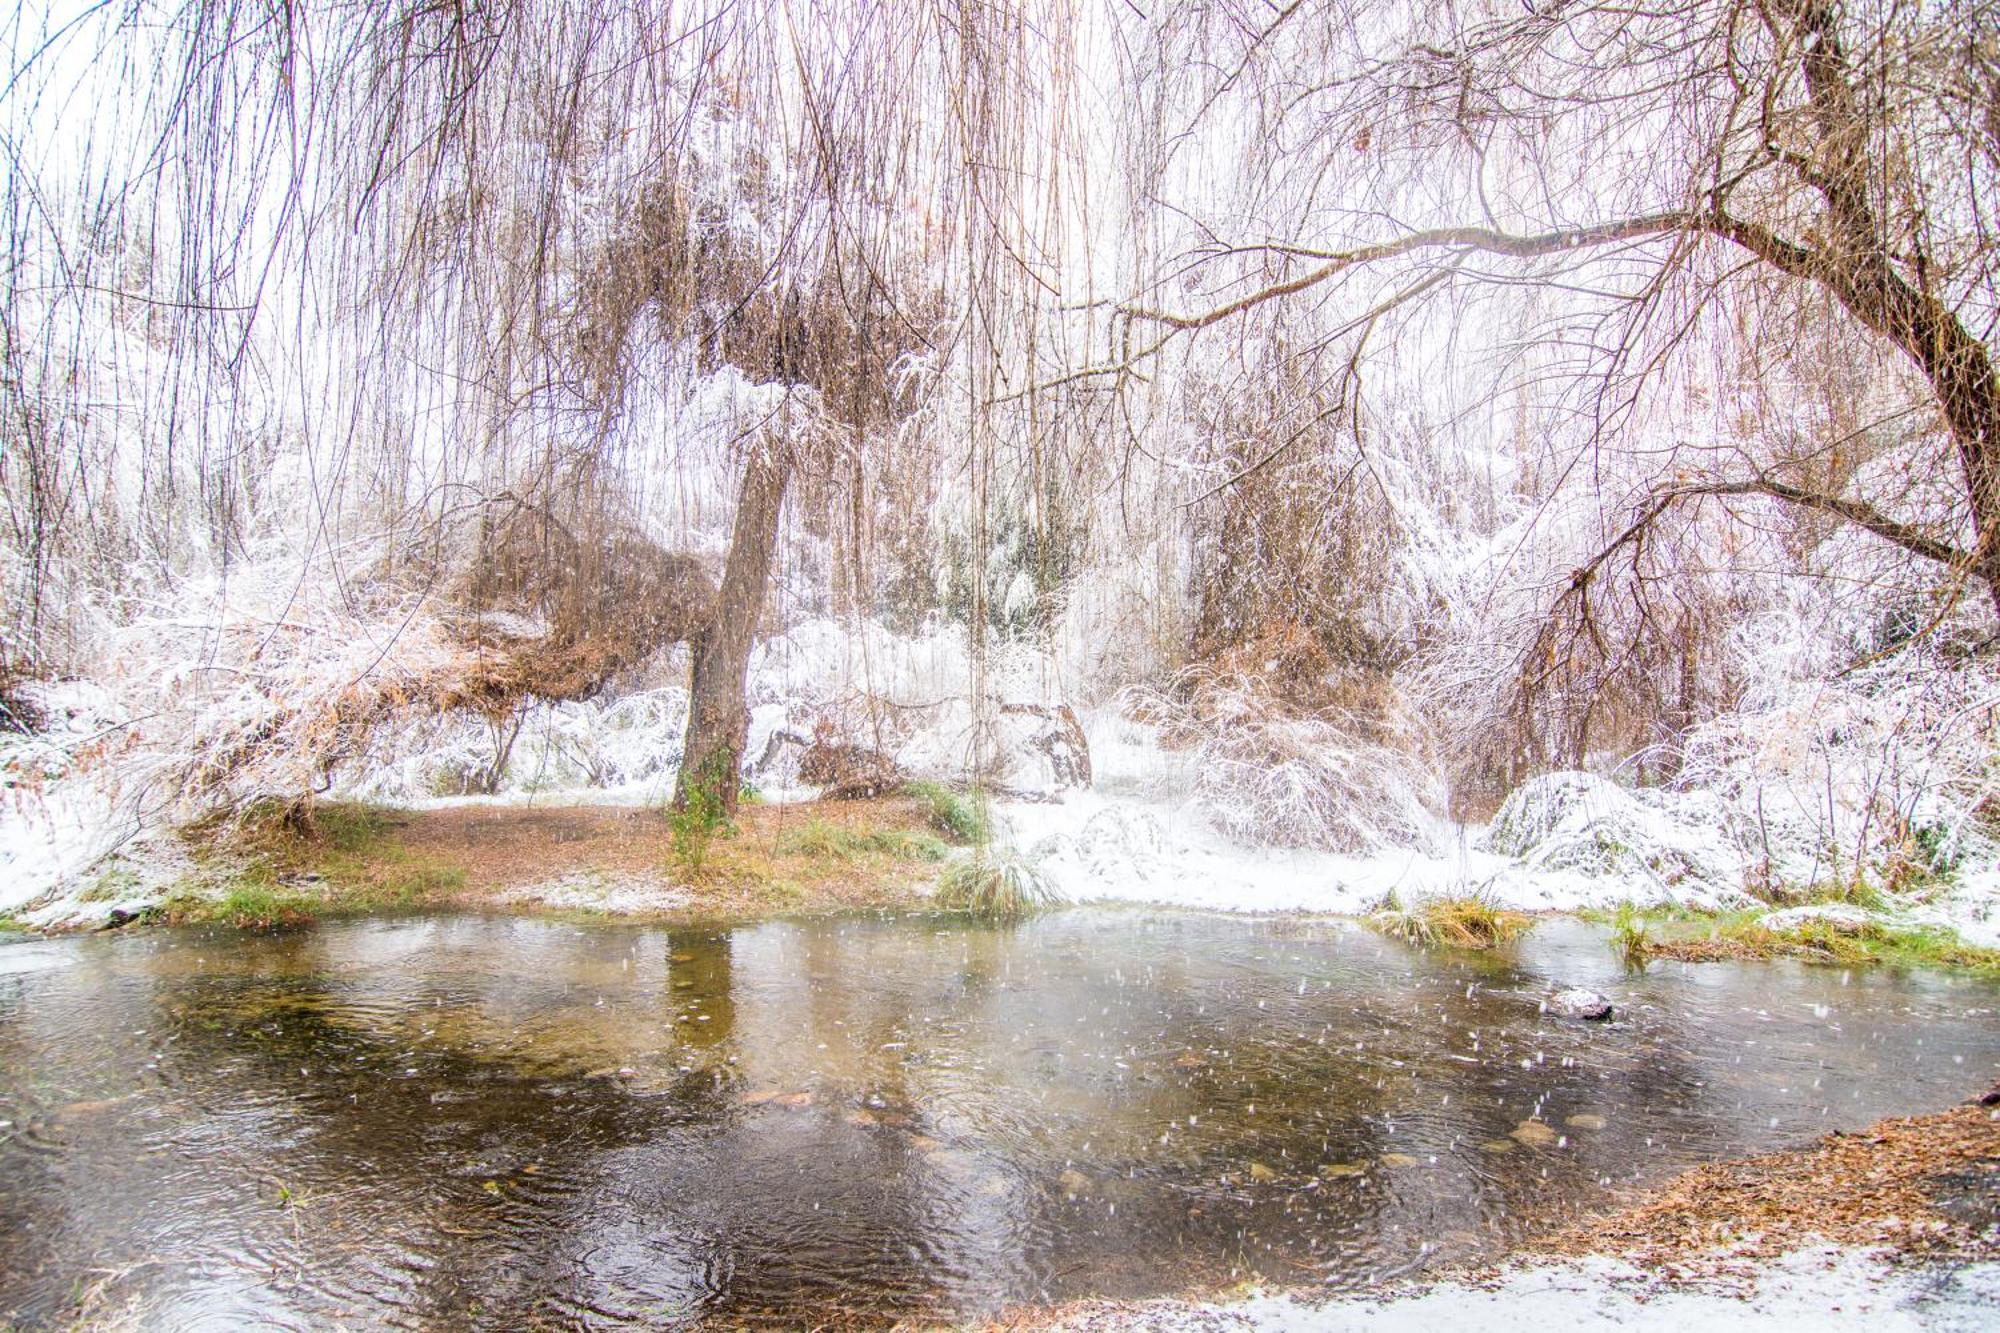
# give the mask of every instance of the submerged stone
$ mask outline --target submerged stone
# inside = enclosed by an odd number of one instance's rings
[[[1560,1138],[1559,1133],[1545,1122],[1531,1118],[1523,1121],[1510,1132],[1510,1137],[1526,1146],[1535,1147],[1544,1147],[1556,1144]]]

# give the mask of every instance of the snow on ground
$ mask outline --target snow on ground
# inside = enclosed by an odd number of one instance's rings
[[[616,915],[644,914],[688,907],[694,902],[687,890],[673,886],[664,876],[607,875],[595,872],[579,872],[556,880],[523,887],[506,894],[505,901],[564,910],[584,910]]]
[[[1284,1295],[1255,1295],[1238,1302],[1203,1304],[1164,1302],[1118,1308],[1084,1308],[1049,1325],[1056,1329],[1245,1330],[1379,1330],[1383,1333],[1424,1333],[1439,1328],[1474,1333],[1534,1333],[1621,1329],[1755,1330],[1759,1333],[1851,1329],[1877,1333],[1962,1333],[1992,1329],[2000,1302],[2000,1262],[1932,1268],[1892,1265],[1884,1254],[1825,1247],[1803,1251],[1729,1274],[1673,1284],[1621,1261],[1600,1258],[1510,1266],[1491,1282],[1448,1282],[1393,1297],[1352,1296],[1321,1303]]]
[[[1029,858],[1057,889],[1073,901],[1120,900],[1224,911],[1363,913],[1392,893],[1402,900],[1473,894],[1523,912],[1610,909],[1627,902],[1719,909],[1759,905],[1743,888],[1753,860],[1731,837],[1728,814],[1712,794],[1629,789],[1585,772],[1549,774],[1525,784],[1502,808],[1491,827],[1437,822],[1424,848],[1388,846],[1361,854],[1246,846],[1220,832],[1196,795],[1184,759],[1118,718],[1100,715],[1088,719],[1096,785],[1046,800],[996,803],[1001,839]],[[1944,896],[1887,913],[1861,914],[1890,924],[1946,926],[1977,946],[2000,947],[2000,868],[1965,867]],[[1775,926],[1792,923],[1783,913],[1773,913]],[[1792,909],[1793,917],[1823,909]]]
[[[1123,900],[1216,910],[1252,912],[1305,911],[1356,913],[1369,910],[1391,891],[1406,897],[1489,890],[1510,871],[1507,860],[1468,848],[1448,857],[1413,851],[1389,851],[1363,856],[1299,849],[1251,848],[1232,842],[1211,827],[1190,805],[1077,791],[1050,802],[1003,802],[995,805],[1004,839],[1029,856],[1054,886],[1072,901]],[[1586,901],[1573,885],[1549,883],[1509,885],[1519,895],[1540,897],[1545,908],[1575,907]]]
[[[1751,906],[1756,900],[1700,881],[1670,883],[1641,861],[1579,867],[1561,844],[1537,844],[1523,857],[1492,851],[1488,830],[1477,826],[1450,827],[1440,841],[1450,852],[1391,847],[1365,854],[1248,847],[1230,840],[1207,822],[1197,804],[1076,790],[1051,801],[996,803],[1002,839],[1029,858],[1057,890],[1072,901],[1129,901],[1220,911],[1366,913],[1392,893],[1404,902],[1442,896],[1479,895],[1501,907],[1536,912],[1611,909],[1625,903],[1682,905],[1710,909]],[[2000,869],[1965,875],[1947,897],[1885,914],[1844,906],[1834,914],[1843,920],[1947,927],[1979,947],[2000,948]],[[1817,906],[1769,913],[1769,924],[1780,928],[1833,909]]]
[[[1759,906],[1744,889],[1777,858],[1768,824],[1749,825],[1720,790],[1635,789],[1583,772],[1550,773],[1522,784],[1487,827],[1433,820],[1356,852],[1254,845],[1231,833],[1230,787],[1202,783],[1200,748],[1165,744],[1161,730],[1109,708],[1083,714],[1095,780],[1088,789],[1062,788],[1031,729],[977,728],[963,696],[970,672],[961,638],[939,632],[902,637],[876,627],[856,638],[835,621],[811,620],[761,647],[752,677],[751,777],[768,801],[812,796],[797,780],[798,737],[829,719],[882,748],[910,773],[953,780],[969,767],[974,733],[1000,740],[980,764],[988,778],[1020,796],[995,803],[999,836],[1072,901],[1123,900],[1224,911],[1366,913],[1392,894],[1404,901],[1472,893],[1521,911],[1571,911],[1639,901],[1715,909]],[[11,781],[0,804],[0,910],[46,925],[142,906],[187,869],[168,827],[183,785],[156,751],[174,746],[176,731],[140,736],[123,721],[136,704],[98,686],[54,686],[41,702],[53,725],[43,735],[11,741],[4,756]],[[464,794],[492,764],[498,737],[489,723],[470,715],[394,714],[374,729],[359,754],[333,772],[330,795],[421,807],[444,805],[660,804],[671,796],[688,702],[685,689],[669,684],[576,703],[538,704],[526,710],[490,797]],[[1932,897],[1875,920],[1952,927],[1974,944],[2000,948],[2000,850],[1982,838],[1952,834],[1956,868]],[[1026,650],[998,663],[1000,701],[1060,702],[1044,658]],[[123,748],[87,764],[76,757],[104,752],[107,735]],[[855,699],[887,700],[872,719]]]
[[[1098,713],[1086,719],[1096,780],[1091,790],[1065,792],[1051,801],[1009,801],[996,804],[1003,839],[1032,859],[1056,888],[1073,901],[1126,900],[1216,910],[1255,912],[1310,911],[1353,914],[1371,910],[1392,892],[1404,901],[1444,895],[1478,894],[1519,910],[1560,911],[1666,899],[1714,907],[1728,900],[1709,875],[1671,885],[1641,857],[1597,857],[1576,852],[1614,826],[1636,845],[1643,839],[1696,848],[1685,855],[1728,865],[1716,834],[1676,827],[1665,815],[1640,817],[1638,803],[1608,782],[1580,774],[1560,790],[1573,798],[1532,807],[1550,828],[1518,838],[1525,856],[1494,849],[1487,828],[1436,821],[1423,847],[1381,847],[1362,853],[1248,846],[1221,833],[1199,796],[1185,755],[1159,746],[1156,738],[1114,714]],[[1570,850],[1565,856],[1548,854],[1557,844]],[[1552,838],[1558,824],[1570,837]]]

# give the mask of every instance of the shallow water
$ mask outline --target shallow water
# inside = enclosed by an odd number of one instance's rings
[[[281,935],[167,930],[0,947],[0,1323],[134,1312],[149,1326],[651,1325],[707,1315],[783,1324],[895,1313],[964,1317],[1079,1295],[1137,1296],[1244,1278],[1347,1287],[1502,1248],[1525,1227],[1605,1201],[1612,1185],[1959,1101],[2000,1078],[2000,990],[1957,978],[1771,964],[1664,966],[1628,979],[1590,926],[1546,922],[1504,959],[1425,956],[1348,926],[1122,910],[1072,910],[1006,929],[915,917],[755,924],[721,934],[476,916],[346,922]],[[1543,1018],[1535,1000],[1554,982],[1596,985],[1620,1005],[1608,1026]]]

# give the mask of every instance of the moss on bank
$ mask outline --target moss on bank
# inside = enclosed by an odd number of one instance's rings
[[[1630,966],[1641,967],[1656,959],[1700,962],[1788,957],[1826,965],[1912,967],[1945,969],[2000,979],[2000,951],[1967,944],[1948,928],[1819,916],[1781,925],[1766,924],[1767,907],[1731,912],[1709,912],[1673,907],[1640,908],[1627,904],[1615,912],[1585,911],[1579,915],[1612,926],[1612,945]]]

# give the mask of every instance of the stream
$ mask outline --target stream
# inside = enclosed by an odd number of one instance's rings
[[[718,932],[466,915],[344,921],[280,933],[164,929],[0,943],[0,1322],[40,1326],[125,1314],[149,1326],[649,1326],[705,1318],[777,1325],[893,1317],[969,1318],[1079,1296],[1138,1297],[1260,1280],[1346,1291],[1446,1261],[1498,1254],[1525,1233],[1697,1162],[1763,1151],[1960,1101],[2000,1079],[2000,989],[1958,977],[1775,964],[1658,965],[1628,976],[1595,926],[1554,919],[1494,956],[1421,953],[1346,923],[1079,907],[1006,928],[920,915],[773,921]],[[1544,1017],[1537,1000],[1557,984],[1595,986],[1618,1005],[1609,1024]]]

